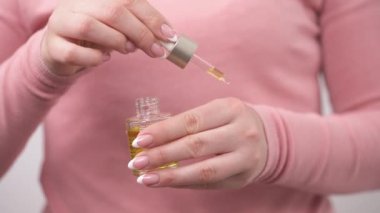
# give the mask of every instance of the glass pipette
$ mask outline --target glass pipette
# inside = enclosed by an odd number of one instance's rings
[[[196,54],[194,54],[190,62],[191,62],[204,71],[205,71],[210,75],[216,79],[223,82],[227,84],[230,84],[230,82],[226,81],[225,76],[224,78],[224,73],[208,62],[200,57]]]
[[[161,42],[168,52],[168,54],[164,57],[181,68],[185,68],[189,61],[194,64],[203,71],[205,71],[214,78],[227,84],[229,84],[224,77],[224,73],[208,62],[197,55],[195,53],[198,45],[190,39],[184,36],[179,36],[175,42]]]

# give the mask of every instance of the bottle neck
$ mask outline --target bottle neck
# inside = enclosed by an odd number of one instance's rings
[[[158,115],[160,114],[159,105],[159,99],[155,97],[146,97],[142,98],[138,98],[136,101],[136,111],[137,117],[142,118],[147,118]]]

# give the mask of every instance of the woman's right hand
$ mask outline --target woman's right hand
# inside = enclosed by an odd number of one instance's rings
[[[145,0],[62,0],[58,5],[52,14],[47,25],[47,30],[43,39],[41,47],[41,54],[44,62],[52,72],[58,75],[66,76],[74,74],[84,68],[96,66],[110,59],[110,52],[115,50],[123,54],[133,52],[136,48],[140,48],[148,55],[152,57],[163,57],[165,54],[165,49],[160,45],[159,40],[169,41],[176,38],[176,34],[162,15]]]

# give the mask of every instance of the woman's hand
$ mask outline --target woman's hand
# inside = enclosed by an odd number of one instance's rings
[[[267,159],[267,144],[262,122],[255,111],[240,100],[233,98],[227,98],[213,101],[207,104],[152,125],[142,131],[133,143],[134,146],[146,149],[128,164],[130,169],[142,169],[151,171],[139,177],[137,182],[152,187],[204,188],[218,189],[223,188],[241,188],[251,183],[263,169]],[[188,159],[199,159],[196,162],[173,169],[154,170],[153,169],[170,162],[186,160]]]
[[[41,51],[42,59],[52,72],[59,75],[71,75],[84,68],[96,66],[110,59],[110,52],[114,50],[124,54],[132,52],[137,48],[141,49],[147,54],[152,57],[161,57],[165,55],[165,51],[157,39],[165,41],[175,39],[176,35],[162,15],[145,0],[66,0],[60,2],[54,11],[49,20],[47,27],[47,31],[42,42]]]

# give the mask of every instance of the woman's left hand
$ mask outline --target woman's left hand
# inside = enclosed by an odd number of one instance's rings
[[[209,103],[150,126],[142,131],[133,143],[134,146],[146,149],[129,162],[129,169],[141,169],[150,171],[138,178],[138,182],[150,187],[166,187],[212,189],[231,188],[242,188],[249,184],[258,176],[265,166],[267,155],[267,147],[266,138],[262,122],[256,112],[239,99],[227,98],[213,101]],[[201,159],[193,163],[172,169],[153,170],[161,165],[176,161],[188,160],[189,159]]]

